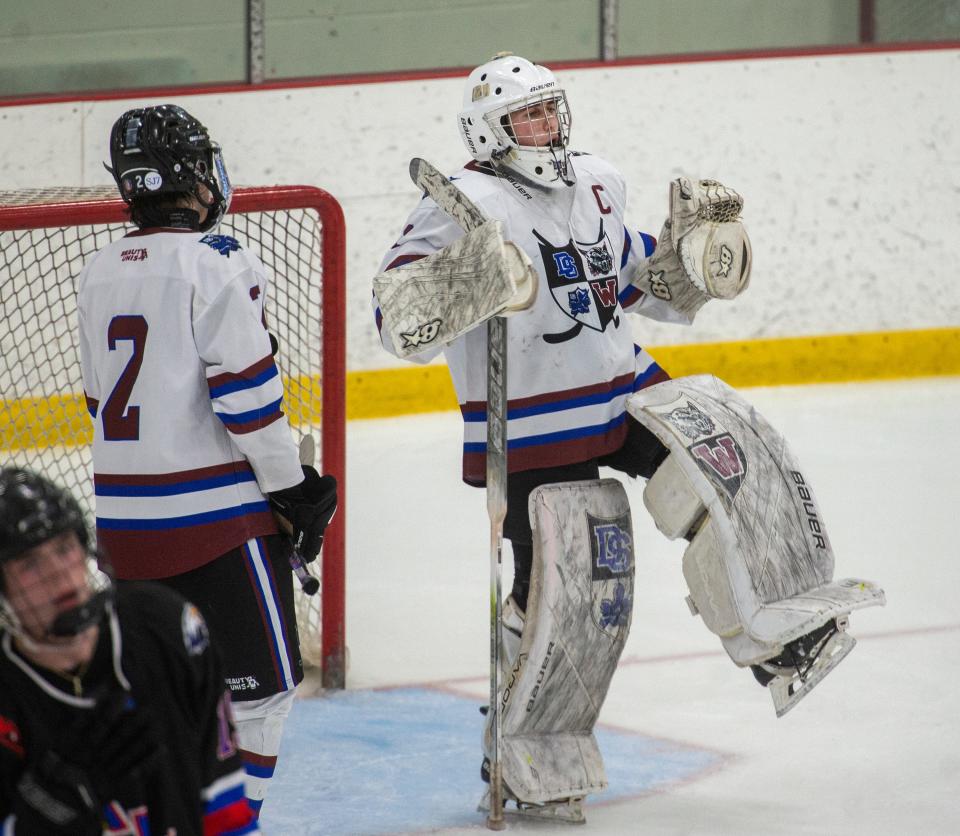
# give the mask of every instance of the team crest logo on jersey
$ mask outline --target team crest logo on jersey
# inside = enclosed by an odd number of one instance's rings
[[[235,238],[224,235],[209,234],[200,239],[200,243],[208,245],[219,253],[229,258],[230,254],[241,249],[239,242]]]
[[[629,513],[613,519],[601,519],[588,514],[587,519],[590,535],[592,566],[591,596],[593,620],[601,630],[616,637],[620,631],[629,629],[632,612],[634,575],[634,559],[631,517]]]
[[[186,603],[183,609],[181,622],[184,644],[189,655],[198,656],[206,650],[209,644],[209,636],[206,624],[198,609],[192,603]]]
[[[575,322],[572,328],[560,333],[543,335],[547,343],[560,343],[576,337],[585,326],[603,333],[611,321],[619,328],[618,280],[612,244],[604,231],[602,220],[597,240],[592,242],[578,242],[571,239],[563,246],[554,245],[534,229],[533,233],[538,241],[548,283],[553,299],[564,313]]]

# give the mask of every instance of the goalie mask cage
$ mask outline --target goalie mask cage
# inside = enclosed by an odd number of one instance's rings
[[[37,470],[72,491],[93,521],[92,423],[84,402],[77,341],[76,279],[87,257],[133,228],[114,188],[81,188],[0,192],[0,463]],[[314,574],[320,566],[321,592],[306,597],[296,584],[297,620],[305,663],[320,668],[323,687],[344,688],[345,666],[345,227],[342,209],[333,197],[319,188],[296,186],[238,188],[218,232],[234,237],[258,255],[268,269],[267,320],[280,345],[277,360],[284,383],[284,406],[296,438],[308,432],[321,435],[318,469],[337,477],[341,505],[326,533],[321,557],[309,567]]]

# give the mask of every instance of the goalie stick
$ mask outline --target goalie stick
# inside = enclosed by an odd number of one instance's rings
[[[503,523],[506,515],[507,369],[506,321],[501,315],[487,319],[487,411],[486,486],[487,508],[490,525],[490,695],[491,745],[489,773],[490,781],[490,808],[486,823],[488,828],[498,830],[504,829],[502,767],[500,759],[502,733],[499,715],[499,675],[502,622],[502,594],[501,583]],[[446,177],[427,161],[420,158],[412,158],[409,169],[412,181],[431,198],[468,233],[488,220],[481,210]]]

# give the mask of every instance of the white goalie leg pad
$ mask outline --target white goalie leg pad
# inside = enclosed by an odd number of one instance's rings
[[[514,313],[530,306],[536,298],[537,276],[528,257],[512,242],[504,241],[500,221],[488,221],[443,249],[424,258],[380,273],[372,280],[383,318],[383,323],[400,357],[406,357],[435,346],[448,343],[493,315]]]
[[[578,799],[606,788],[606,771],[592,731],[631,626],[634,579],[632,521],[626,493],[619,481],[608,479],[544,485],[534,490],[529,500],[534,547],[528,607],[517,660],[501,691],[500,718],[502,733],[501,765],[504,782],[511,796],[525,804],[542,805],[565,799]]]
[[[817,682],[852,648],[852,638],[839,636],[852,610],[885,603],[884,592],[871,582],[858,579],[833,581],[834,555],[809,481],[781,435],[742,397],[719,379],[705,375],[672,380],[648,388],[628,398],[628,411],[666,445],[671,453],[647,484],[643,500],[661,531],[671,538],[686,537],[691,540],[683,559],[683,572],[690,591],[688,602],[739,666],[756,665],[781,657],[786,647],[832,622],[837,628],[804,664],[820,658]],[[794,677],[787,667],[777,674]]]

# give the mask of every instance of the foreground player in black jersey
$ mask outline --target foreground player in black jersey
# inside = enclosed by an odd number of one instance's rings
[[[69,493],[42,477],[19,468],[0,470],[0,832],[5,836],[85,836],[89,834],[246,834],[260,832],[244,794],[244,773],[234,738],[229,697],[218,656],[209,642],[206,625],[195,607],[167,588],[147,583],[126,583],[118,589],[90,571],[89,538],[79,505]]]

